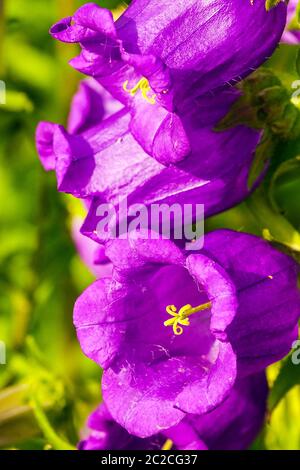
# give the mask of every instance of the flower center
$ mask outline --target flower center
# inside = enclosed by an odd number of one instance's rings
[[[190,304],[184,306],[177,312],[176,306],[170,305],[166,307],[166,312],[174,318],[172,318],[164,322],[164,326],[172,326],[174,334],[178,336],[183,334],[183,329],[180,325],[185,326],[189,326],[190,322],[188,317],[195,313],[206,310],[211,308],[211,302],[206,303],[193,308]]]
[[[134,95],[140,90],[144,99],[150,104],[153,105],[156,103],[156,95],[152,94],[150,97],[148,93],[152,91],[149,82],[146,78],[142,78],[133,88],[129,89],[128,86],[128,80],[125,81],[123,85],[123,89],[132,96],[136,96]]]

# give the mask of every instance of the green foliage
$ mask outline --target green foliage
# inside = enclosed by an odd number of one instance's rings
[[[300,377],[299,368],[297,368],[297,364],[293,364],[292,355],[291,355],[284,361],[283,361],[278,375],[274,383],[271,391],[269,395],[268,403],[268,407],[269,413],[273,412],[278,404],[293,387],[300,384]]]

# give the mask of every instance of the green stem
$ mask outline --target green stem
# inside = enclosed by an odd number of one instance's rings
[[[273,210],[268,200],[268,196],[264,192],[263,188],[259,188],[254,194],[253,196],[246,201],[246,204],[256,219],[260,223],[264,237],[270,241],[274,241],[285,245],[294,251],[300,252],[300,234],[285,217]]]
[[[52,427],[47,417],[42,408],[37,401],[33,399],[31,402],[31,407],[35,416],[37,422],[46,439],[53,448],[55,450],[76,450],[76,448],[69,443],[60,438]]]

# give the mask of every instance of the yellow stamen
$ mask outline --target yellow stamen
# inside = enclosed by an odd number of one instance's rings
[[[174,317],[164,322],[164,326],[172,326],[174,334],[178,336],[183,333],[183,329],[180,325],[185,326],[189,326],[190,322],[188,317],[195,313],[211,308],[211,302],[206,303],[193,308],[190,304],[183,306],[177,313],[177,309],[175,305],[170,305],[166,307],[166,311],[169,315]]]
[[[133,88],[129,89],[128,86],[128,80],[125,81],[123,85],[123,89],[132,96],[134,96],[140,89],[144,99],[150,104],[153,105],[156,103],[156,95],[148,96],[149,92],[151,92],[151,88],[149,84],[149,82],[146,78],[142,78]]]
[[[169,439],[167,439],[161,450],[166,451],[168,451],[172,449],[173,445],[173,441]]]

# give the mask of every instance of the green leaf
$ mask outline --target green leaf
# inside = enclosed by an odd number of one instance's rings
[[[270,182],[269,191],[269,196],[274,209],[280,210],[277,203],[275,193],[276,185],[280,179],[289,175],[293,176],[297,175],[300,182],[300,156],[295,157],[297,158],[290,159],[283,162],[279,166],[273,174]]]
[[[0,110],[2,110],[12,112],[32,112],[34,108],[32,103],[26,94],[22,92],[8,90],[6,93],[6,102],[5,104],[0,106]]]
[[[272,156],[274,151],[275,145],[274,139],[272,137],[269,132],[265,132],[261,141],[256,150],[254,159],[249,173],[248,180],[248,187],[250,191],[262,173],[265,169],[268,162]]]
[[[295,386],[300,384],[300,364],[296,364],[292,356],[298,354],[294,351],[282,364],[280,371],[270,392],[268,400],[268,407],[269,413],[272,413],[276,407],[279,403],[289,391]],[[299,342],[298,349],[300,346],[300,340]],[[298,358],[295,358],[298,363]]]
[[[63,439],[58,435],[53,427],[50,423],[47,417],[42,408],[37,400],[33,398],[31,402],[31,406],[35,417],[38,424],[43,433],[45,438],[52,448],[56,450],[76,450],[76,447],[72,446],[70,443]]]
[[[0,393],[0,447],[3,447],[14,444],[20,440],[27,439],[36,435],[39,433],[39,429],[35,421],[34,417],[28,404],[26,404],[26,398],[29,388],[29,386],[25,384],[21,384],[4,390]]]
[[[269,131],[274,135],[284,139],[295,139],[300,137],[300,111],[297,106],[297,103],[291,102],[291,91],[286,88],[272,70],[263,67],[254,73],[240,84],[241,96],[233,105],[227,114],[216,127],[215,131],[222,131],[240,124],[243,124],[256,129],[265,129]]]
[[[217,125],[215,129],[217,131],[223,131],[231,128],[241,124],[247,125],[258,128],[261,127],[259,122],[257,118],[257,113],[256,109],[252,105],[251,100],[248,94],[243,94],[233,105],[227,114]]]
[[[21,380],[17,385],[5,388],[0,393],[0,447],[9,446],[41,434],[44,430],[40,426],[39,420],[37,419],[35,407],[33,403],[37,402],[39,407],[38,413],[41,417],[41,413],[50,412],[57,422],[63,415],[68,406],[68,392],[61,378],[50,371],[50,368],[43,364],[40,364],[41,360],[40,353],[37,349],[32,340],[29,339],[28,344],[30,354],[30,358],[26,360],[20,355],[19,365],[15,355],[13,362],[12,360],[8,366],[13,370],[13,375],[19,375]]]
[[[268,88],[276,86],[281,86],[280,80],[275,76],[273,72],[265,68],[261,68],[254,73],[240,84],[237,86],[241,92],[241,95],[233,105],[225,117],[220,121],[216,127],[216,131],[222,131],[240,124],[259,129],[264,127],[264,122],[260,119],[258,111],[261,104],[261,99],[259,102],[258,97],[262,91]]]
[[[273,209],[267,194],[261,186],[246,202],[246,204],[260,225],[263,237],[269,241],[280,243],[296,253],[300,253],[300,233],[280,214]]]
[[[258,95],[258,114],[265,127],[269,129],[275,136],[278,136],[282,139],[295,139],[300,137],[300,110],[291,102],[289,93],[283,85],[278,85],[263,89]]]
[[[4,52],[8,71],[15,79],[21,80],[29,86],[38,89],[45,89],[49,90],[55,82],[56,78],[56,71],[55,62],[51,56],[45,54],[40,50],[27,43],[25,38],[21,37],[10,37],[10,35],[5,42]]]

